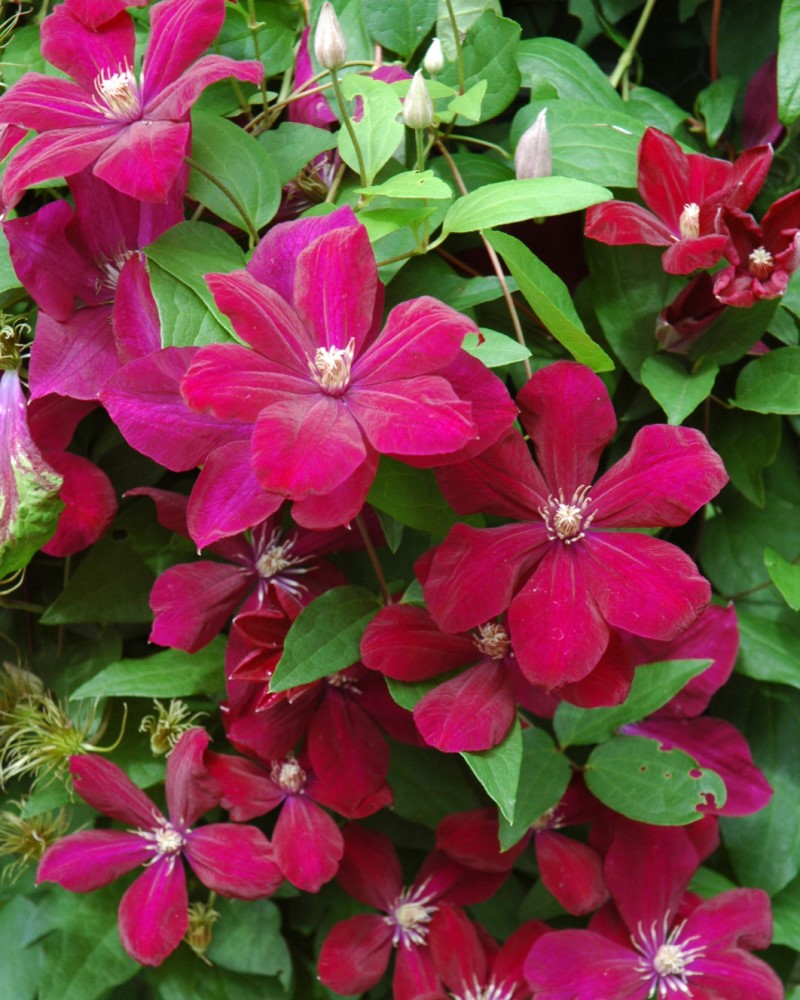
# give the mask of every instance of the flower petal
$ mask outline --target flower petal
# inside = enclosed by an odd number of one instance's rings
[[[345,850],[337,875],[337,882],[345,891],[360,902],[387,912],[403,889],[401,866],[394,847],[388,836],[352,823],[344,827]]]
[[[103,535],[117,513],[117,503],[114,489],[107,475],[86,458],[71,453],[49,451],[44,454],[47,462],[64,480],[58,496],[66,506],[60,517],[56,533],[41,549],[48,554],[59,557],[71,555],[91,545]]]
[[[144,92],[150,97],[181,76],[208,48],[217,36],[223,23],[225,14],[224,5],[217,0],[169,0],[156,4],[150,11],[150,39],[143,63]]]
[[[182,863],[176,855],[161,857],[140,875],[123,896],[119,910],[119,930],[123,948],[136,961],[143,965],[158,966],[178,947],[189,926],[188,897],[185,874]]]
[[[30,372],[31,395],[35,398],[51,393],[73,398],[94,401],[108,379],[119,370],[119,362],[111,324],[111,309],[108,305],[80,308],[66,322],[60,323],[41,312],[37,322],[36,339],[31,353]]]
[[[525,962],[524,971],[529,985],[536,995],[549,1000],[597,1000],[601,997],[617,1000],[645,1000],[647,987],[637,966],[638,954],[631,948],[625,948],[591,931],[566,930],[544,935],[535,942]]]
[[[607,901],[609,896],[604,877],[602,860],[596,851],[587,845],[551,830],[543,830],[535,834],[536,857],[541,879],[547,889],[570,914],[583,915],[594,911]]]
[[[48,847],[41,859],[37,871],[36,882],[55,882],[71,892],[89,892],[108,884],[127,872],[153,859],[152,845],[135,833],[113,830],[88,830],[67,836]]]
[[[657,216],[643,207],[634,203],[612,200],[588,208],[586,214],[585,235],[590,238],[609,245],[633,245],[672,246],[676,237],[672,230]]]
[[[361,657],[365,666],[392,678],[409,682],[427,679],[474,662],[480,655],[471,637],[446,634],[441,631],[424,608],[413,605],[391,605],[381,610],[367,627],[361,641]]]
[[[392,930],[379,915],[361,914],[336,924],[323,942],[318,963],[318,975],[321,982],[332,991],[344,995],[358,995],[376,985],[384,974],[389,963],[392,949]]]
[[[757,997],[761,1000],[783,1000],[785,992],[779,977],[767,963],[743,951],[727,951],[722,953],[698,957],[691,967],[700,974],[691,982],[698,991],[698,1000],[702,1000],[723,997],[727,1000],[752,1000]]]
[[[93,169],[95,175],[120,192],[141,201],[167,202],[173,185],[181,172],[189,148],[190,127],[188,123],[144,120],[130,123],[99,156]]]
[[[89,103],[97,81],[102,73],[116,73],[133,65],[135,39],[134,22],[126,12],[121,12],[93,30],[66,5],[60,5],[41,24],[41,52],[47,61],[75,80],[87,92],[85,100]]]
[[[366,457],[364,462],[346,479],[339,485],[325,494],[317,496],[308,496],[294,503],[292,507],[292,516],[296,523],[305,528],[316,530],[324,530],[349,525],[361,511],[366,501],[369,490],[374,480],[377,469],[379,457],[376,451],[366,444]]]
[[[273,831],[273,844],[276,860],[285,877],[298,888],[307,892],[315,893],[336,875],[344,850],[344,843],[341,831],[331,816],[310,799],[298,796],[288,796]]]
[[[272,846],[262,831],[253,826],[218,823],[205,826],[191,832],[184,849],[185,855],[194,872],[203,885],[222,896],[246,900],[258,899],[273,895],[284,879],[276,861]]]
[[[193,727],[182,734],[167,761],[165,788],[170,820],[184,828],[193,826],[199,817],[219,804],[222,798],[222,788],[207,768],[203,758],[210,741],[208,733],[203,728]]]
[[[99,812],[137,828],[149,830],[165,817],[143,791],[136,787],[121,769],[109,761],[94,754],[83,754],[70,757],[70,770],[75,790],[87,803]]]

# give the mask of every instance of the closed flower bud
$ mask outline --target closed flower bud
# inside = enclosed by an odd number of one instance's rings
[[[439,37],[434,37],[423,59],[423,68],[429,75],[433,76],[437,74],[444,68],[445,62],[442,46]]]
[[[539,114],[534,122],[523,134],[518,144],[515,155],[515,169],[517,179],[552,176],[552,156],[550,140],[546,122],[547,109],[543,109]]]
[[[403,104],[403,120],[408,127],[419,130],[426,129],[432,125],[434,117],[434,108],[422,73],[419,69],[414,76]]]
[[[331,3],[327,0],[322,6],[314,37],[314,50],[318,64],[325,69],[332,71],[338,70],[345,64],[347,56],[346,42],[336,13]]]

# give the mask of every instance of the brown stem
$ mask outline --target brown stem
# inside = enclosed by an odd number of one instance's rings
[[[358,514],[355,519],[356,525],[361,535],[367,553],[373,568],[382,597],[384,604],[387,606],[391,604],[391,599],[381,565],[367,527],[361,514]]]
[[[710,76],[712,81],[717,80],[719,75],[718,66],[718,43],[721,14],[721,6],[722,0],[713,0],[712,11],[710,37],[710,50],[709,54],[710,62]]]

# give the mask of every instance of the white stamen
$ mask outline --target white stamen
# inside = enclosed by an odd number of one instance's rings
[[[156,856],[153,860],[166,855],[178,855],[186,843],[186,837],[191,831],[182,831],[163,818],[156,818],[157,825],[149,830],[135,830],[137,834],[149,843],[150,848],[155,852]]]
[[[596,514],[594,510],[587,518],[584,513],[592,502],[592,498],[588,496],[589,486],[580,486],[575,491],[569,503],[565,499],[563,491],[559,490],[558,499],[551,494],[548,498],[548,505],[539,508],[539,513],[545,521],[548,532],[548,537],[551,541],[560,540],[569,545],[585,537],[585,531],[589,526]]]
[[[700,232],[700,225],[699,220],[700,206],[696,203],[686,203],[684,207],[679,219],[679,228],[682,239],[697,238]]]
[[[271,771],[271,778],[282,790],[290,794],[297,794],[301,793],[307,779],[306,773],[294,757],[289,757],[286,761],[273,764]]]
[[[97,96],[93,100],[94,106],[106,117],[115,121],[130,122],[140,117],[142,108],[135,76],[129,67],[126,65],[118,71],[103,70],[95,80],[94,85]]]
[[[344,393],[350,382],[351,367],[355,351],[355,341],[352,337],[345,348],[323,347],[318,348],[315,354],[313,362],[309,361],[309,369],[314,379],[326,394],[333,396],[339,396]]]
[[[388,914],[383,919],[386,924],[394,928],[392,942],[395,947],[401,944],[408,949],[412,946],[425,944],[429,930],[428,925],[438,908],[429,904],[433,894],[425,894],[426,883],[416,888],[404,889],[394,902]]]
[[[772,255],[764,246],[760,246],[751,252],[748,258],[748,270],[750,274],[760,280],[770,277],[774,269],[774,259]]]
[[[493,977],[486,983],[481,985],[476,976],[472,986],[462,993],[454,994],[454,1000],[511,1000],[515,990],[515,984],[497,983]]]
[[[493,659],[499,660],[504,658],[510,650],[510,640],[508,634],[502,625],[494,623],[486,623],[478,628],[478,635],[473,637],[473,642],[480,652]]]
[[[648,935],[639,924],[638,937],[632,936],[632,943],[642,956],[636,964],[636,970],[640,972],[642,980],[649,985],[648,999],[669,1000],[676,997],[691,998],[693,994],[688,981],[689,977],[699,975],[700,971],[691,969],[691,964],[705,953],[706,946],[691,946],[698,938],[697,934],[680,941],[679,939],[685,925],[685,920],[676,925],[669,932],[669,913],[664,918],[661,928],[654,921]]]

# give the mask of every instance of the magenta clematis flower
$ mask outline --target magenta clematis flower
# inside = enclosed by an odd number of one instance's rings
[[[481,530],[459,523],[421,565],[427,609],[443,630],[453,632],[470,629],[508,610],[511,640],[520,668],[529,682],[551,689],[586,677],[602,659],[615,628],[650,638],[673,639],[690,625],[710,599],[710,588],[687,555],[678,548],[647,534],[616,529],[682,525],[728,481],[721,461],[700,432],[690,428],[650,424],[636,434],[630,452],[592,485],[602,448],[613,439],[617,419],[602,381],[584,365],[560,361],[537,372],[518,396],[522,421],[535,447],[539,465],[534,465],[521,434],[512,432],[476,459],[439,471],[444,495],[459,513],[485,512],[515,519],[516,523]]]
[[[508,872],[480,872],[456,863],[438,850],[429,854],[413,884],[404,889],[400,862],[392,843],[385,835],[351,824],[344,829],[345,849],[336,882],[358,901],[379,910],[381,914],[361,914],[335,925],[322,944],[317,972],[323,984],[338,993],[357,994],[376,985],[388,967],[393,949],[397,951],[392,983],[394,1000],[416,1000],[430,993],[441,993],[442,983],[435,969],[428,944],[430,924],[441,903],[468,905],[488,899],[505,880]]]
[[[252,427],[250,462],[262,490],[295,500],[294,519],[305,527],[320,528],[346,524],[359,512],[374,477],[379,454],[439,464],[483,450],[514,420],[515,410],[502,383],[460,349],[464,336],[474,328],[470,320],[427,296],[396,306],[379,332],[383,294],[367,233],[346,207],[329,216],[278,225],[261,241],[246,271],[207,277],[217,304],[249,347],[234,344],[212,345],[199,349],[180,386],[191,409]]]
[[[704,271],[693,277],[669,305],[662,311],[657,322],[656,339],[663,349],[675,353],[686,354],[695,342],[723,312],[725,307],[716,297],[713,290],[714,280],[712,275]]]
[[[719,212],[724,205],[746,210],[758,193],[771,166],[772,150],[766,145],[747,150],[733,163],[700,154],[685,154],[675,139],[652,127],[645,131],[638,152],[638,190],[647,208],[629,202],[611,201],[587,209],[585,236],[613,245],[643,244],[668,247],[663,257],[664,269],[669,273],[686,274],[697,268],[712,267],[721,257],[727,240],[719,223]]]
[[[152,7],[150,39],[138,80],[134,69],[135,23],[125,10],[95,26],[86,25],[84,4],[60,5],[42,24],[42,51],[46,59],[73,79],[69,80],[28,72],[0,100],[0,123],[14,124],[41,133],[19,150],[7,167],[3,180],[2,197],[6,210],[14,206],[26,188],[41,181],[74,174],[91,166],[94,174],[120,192],[143,201],[165,201],[183,165],[190,141],[189,110],[207,85],[231,76],[253,83],[261,82],[264,67],[256,61],[242,62],[216,55],[201,56],[219,32],[225,13],[224,0],[164,0]]]
[[[596,1000],[600,997],[616,1000],[686,1000],[780,1000],[784,994],[781,982],[769,965],[751,956],[750,951],[768,946],[772,932],[769,899],[762,890],[735,889],[705,901],[685,890],[700,861],[686,828],[651,827],[620,821],[605,861],[605,875],[615,904],[593,916],[589,930],[567,930],[543,935],[534,944],[525,963],[525,974],[537,1000]]]
[[[767,211],[760,226],[751,215],[737,209],[727,208],[723,211],[722,218],[729,235],[724,254],[731,264],[714,277],[714,295],[723,304],[746,308],[752,307],[757,301],[779,297],[785,292],[790,277],[800,265],[800,192],[795,191],[776,201]]]
[[[189,925],[186,876],[179,857],[184,856],[198,880],[220,895],[243,899],[256,899],[271,895],[283,881],[268,840],[257,827],[228,824],[214,824],[192,829],[199,816],[219,804],[223,792],[202,761],[210,737],[201,729],[193,728],[182,736],[168,760],[166,778],[167,818],[139,788],[114,764],[92,755],[73,756],[69,762],[75,789],[89,805],[108,816],[135,828],[127,831],[104,829],[72,833],[47,849],[37,870],[37,883],[52,881],[73,892],[88,892],[102,887],[142,864],[146,869],[124,893],[119,910],[119,928],[123,947],[132,958],[144,965],[159,965],[179,945]]]

